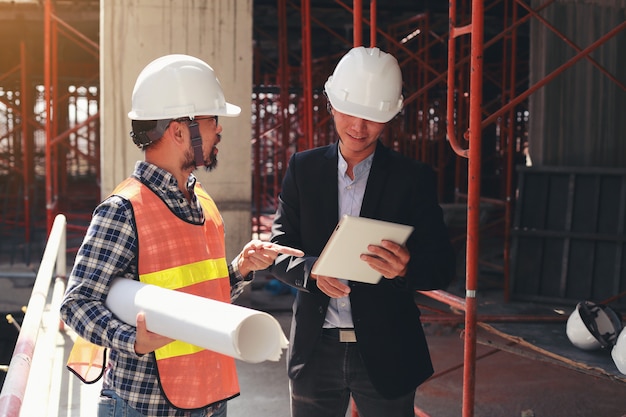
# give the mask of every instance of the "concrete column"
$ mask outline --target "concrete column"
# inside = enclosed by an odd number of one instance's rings
[[[136,148],[129,136],[131,127],[127,114],[130,110],[132,90],[137,76],[143,67],[154,59],[166,54],[181,53],[192,55],[204,60],[213,67],[224,90],[227,101],[240,106],[243,112],[236,118],[219,118],[223,127],[222,140],[219,146],[219,163],[217,169],[209,173],[198,170],[196,174],[220,209],[226,225],[227,259],[231,260],[251,237],[251,117],[252,65],[252,0],[204,0],[182,1],[160,0],[109,0],[101,2],[100,25],[101,143],[102,189],[103,197],[107,196],[115,186],[132,172],[135,162],[144,158],[142,152]]]

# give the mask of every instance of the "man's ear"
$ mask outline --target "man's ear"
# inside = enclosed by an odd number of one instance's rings
[[[178,141],[182,140],[183,136],[183,123],[177,122],[178,121],[175,121],[171,122],[168,128],[172,137]]]

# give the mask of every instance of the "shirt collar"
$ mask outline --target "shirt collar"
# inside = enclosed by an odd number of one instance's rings
[[[371,168],[375,152],[374,152],[362,161],[357,164],[353,169],[354,178],[358,177],[364,173],[368,172]],[[345,176],[348,165],[342,154],[340,150],[338,152],[338,169],[341,174]]]
[[[135,166],[134,175],[141,179],[143,182],[147,182],[153,189],[158,190],[164,193],[173,193],[180,192],[176,178],[169,172],[155,165],[145,161],[138,161]],[[192,174],[190,174],[186,185],[191,194],[193,195],[193,191],[197,178]]]

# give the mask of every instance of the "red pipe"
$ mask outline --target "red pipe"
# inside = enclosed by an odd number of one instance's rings
[[[75,42],[78,46],[87,45],[83,49],[88,52],[96,58],[99,58],[99,43],[94,42],[77,30],[65,22],[56,15],[52,14],[50,19],[53,19],[55,23],[60,25],[62,30],[67,31],[66,36],[72,35],[82,42]]]
[[[465,299],[462,298],[442,290],[433,290],[431,291],[418,291],[418,292],[431,298],[441,302],[462,311],[465,311],[466,307]]]
[[[326,24],[319,19],[314,17],[315,16],[310,16],[310,21],[314,23],[318,26],[323,29],[334,37],[342,43],[347,45],[350,43],[348,39],[345,38],[333,30]],[[303,13],[299,5],[289,0],[289,5],[301,13]]]
[[[51,146],[50,142],[53,135],[51,122],[52,118],[51,99],[51,16],[51,0],[45,0],[44,5],[44,83],[45,89],[44,93],[46,114],[46,123],[45,127],[46,137],[45,154],[46,168],[45,166],[46,174],[45,182],[46,186],[46,216],[47,232],[50,233],[53,220],[53,208],[52,177],[51,166],[50,162],[51,158]]]
[[[311,40],[311,0],[302,0],[302,7],[301,11],[302,23],[302,45],[303,89],[304,113],[303,117],[304,133],[306,136],[306,142],[309,149],[314,147],[313,114],[313,100],[312,93],[313,89],[312,82],[312,63]]]
[[[476,300],[478,269],[479,249],[480,191],[482,134],[481,125],[482,114],[481,110],[482,98],[484,15],[484,7],[483,0],[473,0],[472,5],[472,21],[470,75],[469,136],[469,146],[468,213],[467,218],[468,232],[467,236],[466,307],[466,319],[465,324],[466,334],[464,340],[464,362],[463,417],[472,417],[474,413],[476,350]]]
[[[362,36],[362,21],[363,23],[362,14],[362,0],[354,0],[353,3],[353,46],[357,47],[363,45]]]
[[[289,92],[290,80],[290,69],[288,55],[287,11],[286,0],[278,0],[278,64],[279,66],[277,75],[279,79],[276,81],[280,89],[279,104],[279,114],[276,116],[280,126],[280,134],[276,149],[282,161],[282,167],[286,166],[289,157],[288,153],[290,140],[290,116],[288,112],[290,96]]]
[[[477,315],[477,322],[484,323],[535,323],[539,322],[550,323],[558,323],[567,321],[568,316],[564,315],[550,316],[518,315],[512,315],[495,314],[491,315]],[[444,323],[451,324],[460,323],[465,321],[465,316],[454,314],[423,314],[420,319],[425,323]]]
[[[454,69],[455,67],[456,49],[455,38],[467,32],[458,29],[454,26],[456,19],[456,1],[452,0],[449,6],[449,34],[448,49],[447,94],[447,133],[448,139],[452,148],[456,154],[464,158],[468,158],[468,150],[461,147],[457,138],[457,134],[454,129],[455,125],[454,120],[455,99],[454,96],[456,89],[454,77],[455,73]]]
[[[515,133],[514,126],[515,115],[512,107],[508,114],[508,127],[506,131],[508,140],[506,144],[506,164],[505,207],[504,242],[503,260],[504,266],[504,302],[510,302],[510,253],[511,245],[510,238],[515,197],[515,192],[516,186],[513,184],[514,172]],[[515,95],[517,59],[517,28],[513,28],[510,36],[511,42],[511,52],[510,50],[511,63],[509,67],[509,90],[507,100]],[[512,7],[512,21],[518,20],[517,3],[513,2]]]
[[[261,215],[262,211],[261,188],[261,170],[260,166],[261,156],[261,136],[260,132],[261,120],[260,116],[261,112],[261,105],[260,92],[256,93],[253,104],[255,111],[254,125],[253,127],[255,140],[252,142],[254,158],[253,163],[253,171],[254,175],[253,184],[253,194],[255,210],[253,214],[253,220],[256,222],[257,230],[260,236],[261,230]],[[253,83],[258,86],[261,85],[260,68],[260,60],[253,60]],[[254,54],[258,56],[260,47],[256,45]]]
[[[370,3],[370,47],[375,47],[376,45],[377,20],[377,0],[371,0]]]
[[[31,228],[31,212],[30,208],[31,180],[30,175],[31,169],[30,165],[31,161],[30,156],[31,155],[28,134],[28,125],[27,120],[28,116],[29,96],[26,92],[27,90],[27,76],[26,49],[24,41],[20,41],[21,77],[21,117],[22,121],[21,125],[22,145],[23,174],[24,224],[24,233],[25,243],[29,246],[31,238],[30,232]]]
[[[391,45],[398,48],[403,50],[410,57],[416,61],[419,65],[423,66],[424,70],[431,72],[434,74],[438,74],[438,72],[435,68],[431,67],[428,63],[423,61],[415,52],[408,48],[397,40],[392,37],[384,31],[377,29],[377,33],[384,37],[389,43]],[[341,0],[335,0],[336,5],[337,4],[349,12],[354,13],[353,9]],[[363,23],[369,24],[370,23],[367,19],[362,19]]]
[[[57,23],[53,18],[53,7],[51,3],[51,33],[51,84],[52,88],[51,95],[51,130],[51,136],[47,138],[50,148],[50,158],[45,162],[50,166],[50,170],[52,178],[52,204],[50,208],[50,225],[49,230],[51,230],[52,224],[57,213],[59,200],[59,191],[60,159],[61,157],[58,146],[53,145],[53,138],[58,135],[60,124],[60,111],[58,65],[58,36]]]

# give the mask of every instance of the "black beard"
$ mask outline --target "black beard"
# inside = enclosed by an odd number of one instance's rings
[[[190,148],[187,152],[185,156],[185,161],[182,167],[183,171],[190,169],[194,169],[198,168],[195,162],[195,156],[193,148]],[[209,157],[203,161],[204,163],[203,168],[204,166],[205,171],[209,172],[216,168],[217,164],[217,155],[212,151]]]
[[[208,161],[206,159],[204,162],[204,168],[206,172],[209,172],[215,169],[217,165],[218,161],[217,160],[217,155],[216,155],[212,153]]]

